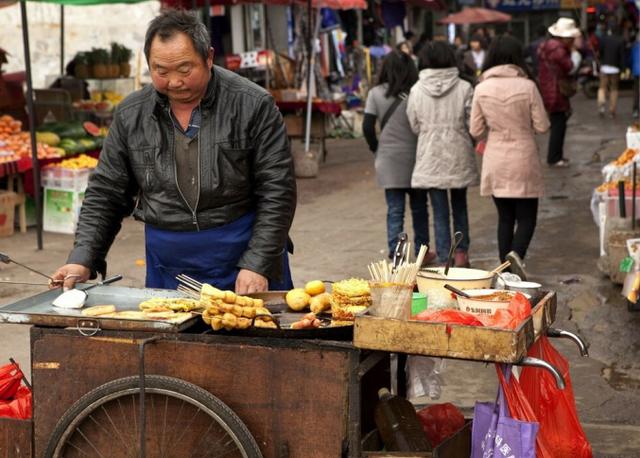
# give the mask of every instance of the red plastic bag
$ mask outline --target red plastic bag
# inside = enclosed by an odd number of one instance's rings
[[[507,382],[500,364],[496,364],[496,368],[498,375],[507,403],[511,417],[518,420],[530,422],[539,422],[536,415],[522,389],[517,379],[512,375]],[[550,451],[548,444],[548,438],[541,428],[536,437],[536,458],[564,458],[560,455],[553,455]]]
[[[497,327],[507,329],[516,329],[522,321],[529,317],[531,313],[531,305],[527,298],[520,293],[516,293],[512,299],[507,309],[498,309],[493,315],[480,318],[484,325],[490,327]]]
[[[497,327],[507,329],[516,329],[524,319],[530,316],[531,312],[531,307],[530,303],[526,297],[520,293],[516,293],[509,305],[507,309],[499,309],[491,316],[475,314],[453,309],[439,309],[434,311],[426,310],[416,315],[415,319],[425,321],[477,326]]]
[[[465,423],[464,417],[460,410],[451,403],[435,404],[425,408],[417,412],[418,417],[422,423],[423,429],[429,440],[429,442],[434,448],[461,429]]]
[[[32,393],[30,389],[22,385],[17,391],[13,399],[6,401],[0,401],[0,417],[20,419],[30,419],[32,416]]]
[[[20,386],[23,375],[18,365],[13,363],[11,363],[4,366],[0,367],[0,400],[10,400],[15,396]]]
[[[522,371],[520,378],[521,387],[540,423],[540,431],[545,435],[549,449],[555,457],[592,458],[592,450],[578,419],[570,375],[568,362],[552,345],[547,336],[541,336],[529,350],[529,356],[543,359],[554,366],[563,376],[566,386],[564,390],[558,389],[552,375],[543,369],[526,367]]]
[[[439,310],[432,311],[426,310],[416,315],[415,319],[424,321],[439,322],[450,324],[458,324],[476,326],[483,326],[483,324],[476,315],[466,312],[454,309],[437,309]]]

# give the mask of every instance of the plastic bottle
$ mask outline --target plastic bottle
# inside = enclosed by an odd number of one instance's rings
[[[432,449],[424,432],[413,405],[407,399],[392,395],[387,388],[382,388],[378,391],[379,401],[375,410],[374,417],[376,425],[385,446],[386,451],[431,451]]]

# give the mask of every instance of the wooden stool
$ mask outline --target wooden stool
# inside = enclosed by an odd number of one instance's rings
[[[16,199],[16,206],[19,206],[19,225],[21,233],[27,233],[26,208],[26,196],[24,190],[23,180],[21,174],[12,174],[7,177],[7,190],[15,192],[17,196]]]

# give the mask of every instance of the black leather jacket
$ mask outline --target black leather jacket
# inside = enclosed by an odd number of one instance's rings
[[[197,211],[192,212],[179,192],[176,179],[175,143],[173,126],[169,114],[169,101],[150,85],[132,94],[118,106],[102,151],[99,164],[89,181],[78,223],[74,247],[67,262],[87,266],[94,272],[104,273],[106,269],[105,257],[121,226],[122,219],[131,214],[137,219],[158,228],[175,231],[191,231],[208,229],[230,223],[250,211],[256,211],[256,219],[248,248],[239,261],[237,267],[251,270],[272,279],[281,279],[282,257],[296,206],[296,186],[289,144],[282,118],[271,96],[260,87],[228,71],[215,66],[206,93],[200,104],[202,118],[199,136],[200,190]]]

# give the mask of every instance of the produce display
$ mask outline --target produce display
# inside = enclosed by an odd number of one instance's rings
[[[38,128],[37,137],[42,141],[50,145],[54,145],[64,151],[65,155],[72,155],[101,148],[107,131],[90,122],[58,122],[44,124]]]
[[[100,79],[107,78],[129,77],[131,70],[130,61],[132,54],[131,50],[120,44],[112,42],[110,49],[98,48],[94,48],[90,51],[78,52],[74,58],[74,76],[81,79],[94,78]]]
[[[231,291],[222,291],[208,284],[203,284],[200,293],[200,305],[205,309],[201,315],[206,324],[211,326],[214,331],[218,331],[222,329],[229,331],[235,329],[247,329],[252,325],[259,328],[278,328],[273,320],[271,312],[264,306],[264,300],[237,295]]]
[[[334,322],[354,322],[355,316],[365,311],[372,303],[372,299],[369,284],[366,280],[353,278],[334,283],[332,287],[332,292],[330,300],[332,315]]]
[[[72,158],[66,159],[56,164],[56,167],[64,168],[69,169],[92,169],[98,166],[98,159],[82,154],[80,155]]]
[[[630,148],[628,148],[615,160],[611,163],[614,165],[618,166],[622,166],[629,163],[633,161],[636,156],[639,152],[640,151]]]
[[[8,115],[2,115],[0,118],[0,163],[12,162],[24,157],[31,157],[31,142],[30,133],[21,130],[22,126],[21,122]],[[64,151],[57,147],[38,141],[37,145],[38,159],[58,158],[64,156]]]
[[[91,100],[80,100],[73,102],[73,106],[76,110],[96,112],[99,113],[110,113],[125,97],[124,95],[114,91],[104,90],[96,90],[91,92]]]

